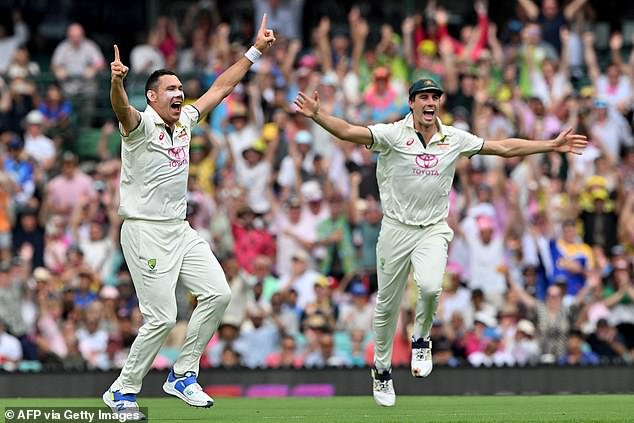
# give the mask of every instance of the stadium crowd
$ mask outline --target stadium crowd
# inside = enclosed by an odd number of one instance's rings
[[[364,366],[372,364],[371,326],[376,287],[376,246],[382,214],[375,173],[376,156],[368,149],[339,141],[295,112],[292,102],[298,91],[320,93],[322,106],[330,113],[359,124],[396,121],[408,113],[407,88],[420,77],[433,77],[444,86],[442,121],[490,140],[515,136],[532,139],[550,139],[566,126],[588,136],[591,144],[580,157],[556,153],[507,160],[477,155],[459,162],[451,200],[450,224],[454,232],[440,305],[432,331],[434,362],[439,365],[516,366],[541,364],[582,365],[631,361],[634,356],[634,119],[634,56],[625,52],[634,42],[612,32],[607,53],[594,49],[593,7],[585,0],[567,2],[518,0],[515,15],[498,25],[489,20],[486,1],[475,1],[473,10],[451,14],[435,1],[428,1],[425,9],[404,18],[400,26],[371,27],[357,6],[350,9],[346,24],[322,17],[302,45],[302,1],[253,0],[254,22],[235,29],[204,2],[193,4],[180,22],[163,15],[150,27],[145,41],[129,51],[130,79],[143,81],[153,69],[167,67],[180,73],[190,102],[250,45],[254,23],[265,11],[279,40],[234,92],[193,131],[189,152],[188,221],[208,241],[226,273],[233,295],[219,330],[207,348],[200,367],[282,367]],[[98,159],[82,160],[71,147],[81,125],[95,125],[90,117],[99,93],[97,79],[106,75],[111,48],[91,41],[80,24],[69,25],[66,37],[52,53],[51,70],[56,81],[44,88],[37,82],[41,70],[25,46],[32,35],[16,11],[13,35],[0,30],[0,369],[25,371],[120,368],[142,320],[133,285],[119,247],[118,184],[120,161],[106,146],[117,125],[99,121]],[[184,338],[186,321],[195,304],[184,290],[179,296],[179,319],[153,366],[169,369]],[[415,293],[404,295],[394,351],[394,366],[409,365]],[[420,162],[421,177],[434,177],[430,163]],[[459,31],[450,23],[462,18]]]

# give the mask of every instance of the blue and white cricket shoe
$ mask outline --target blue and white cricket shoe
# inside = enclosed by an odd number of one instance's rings
[[[412,339],[411,374],[418,378],[428,377],[433,368],[432,353],[432,341],[428,339],[423,339],[421,338],[417,340]]]
[[[145,420],[146,417],[139,409],[136,398],[136,394],[123,394],[119,391],[113,391],[107,390],[102,397],[103,400],[113,412],[126,421],[138,421]]]
[[[171,369],[167,379],[163,386],[163,390],[168,394],[175,396],[181,399],[191,406],[207,408],[213,406],[214,400],[202,390],[202,387],[198,384],[195,372],[186,372],[184,376],[180,377],[177,377]]]

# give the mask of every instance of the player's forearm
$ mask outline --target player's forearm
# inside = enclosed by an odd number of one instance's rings
[[[221,90],[221,94],[223,98],[229,95],[233,89],[243,78],[253,63],[243,56],[236,62],[222,73],[216,80],[213,87]]]
[[[370,145],[372,141],[370,131],[366,128],[356,127],[341,119],[319,111],[312,117],[313,121],[322,127],[337,138],[354,143],[366,145]],[[366,130],[362,132],[357,129]]]
[[[496,142],[500,148],[500,152],[496,154],[503,157],[509,157],[524,156],[539,153],[544,153],[554,151],[555,145],[553,140],[530,140],[515,138],[501,140]]]
[[[123,80],[120,78],[114,78],[111,82],[111,88],[110,95],[112,108],[116,115],[119,121],[123,122],[127,116],[130,106],[127,94],[124,87]]]

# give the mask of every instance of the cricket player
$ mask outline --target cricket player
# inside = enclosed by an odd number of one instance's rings
[[[384,214],[377,249],[378,292],[373,325],[375,344],[374,367],[372,371],[374,400],[381,406],[393,406],[396,398],[391,375],[391,361],[393,340],[402,296],[411,266],[418,289],[418,296],[412,345],[411,372],[416,377],[427,377],[432,369],[431,343],[429,335],[441,290],[441,284],[446,265],[448,245],[454,234],[446,222],[449,208],[449,195],[458,157],[482,154],[509,157],[554,151],[580,154],[587,144],[586,136],[572,134],[570,130],[563,131],[556,139],[535,141],[521,139],[485,140],[469,133],[441,123],[438,116],[443,88],[432,79],[422,79],[413,83],[409,90],[409,105],[411,112],[402,120],[389,124],[378,124],[367,127],[356,126],[321,111],[318,93],[314,92],[312,98],[301,91],[294,102],[300,112],[340,139],[363,145],[378,153],[377,177]]]
[[[164,391],[195,407],[210,407],[214,403],[197,382],[201,354],[218,326],[231,297],[231,293],[223,271],[207,244],[186,222],[186,201],[191,127],[227,97],[252,65],[275,41],[273,31],[266,28],[267,18],[264,14],[254,45],[239,60],[220,75],[206,93],[191,105],[183,106],[183,86],[178,76],[169,70],[161,69],[151,74],[146,83],[147,108],[141,113],[129,104],[123,81],[129,69],[121,62],[118,47],[114,45],[114,60],[111,64],[111,104],[120,124],[119,128],[122,135],[122,161],[120,214],[123,219],[121,234],[122,249],[133,279],[144,320],[120,375],[103,395],[103,400],[116,412],[139,410],[135,396],[141,391],[142,382],[166,336],[175,323],[177,314],[175,287],[179,281],[195,296],[197,303],[188,325],[184,345],[163,387]]]

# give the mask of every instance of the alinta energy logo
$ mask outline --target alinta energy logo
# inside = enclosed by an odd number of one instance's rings
[[[439,174],[437,167],[438,167],[439,160],[437,156],[432,154],[418,154],[415,159],[416,167],[413,168],[413,174],[417,175],[434,176],[438,176]]]
[[[187,150],[183,147],[173,147],[168,149],[168,153],[170,160],[169,166],[173,168],[184,166],[188,163],[187,156]]]

